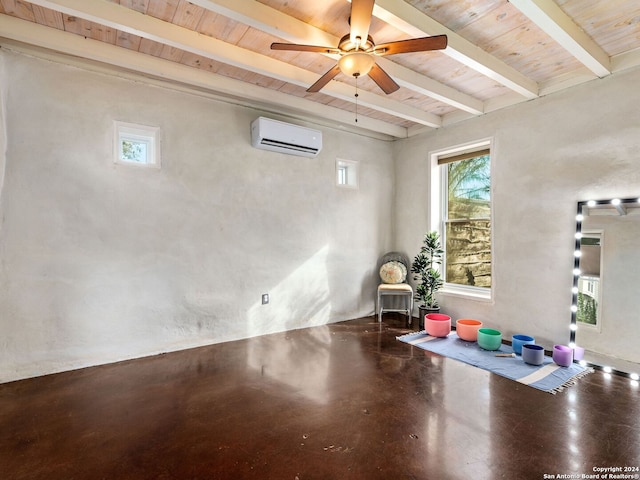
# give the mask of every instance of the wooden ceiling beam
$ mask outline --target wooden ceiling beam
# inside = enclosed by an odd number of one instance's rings
[[[231,19],[290,42],[333,47],[337,46],[340,39],[326,32],[254,0],[247,0],[240,2],[236,0],[190,0],[190,2]],[[477,115],[484,113],[484,106],[482,101],[384,58],[378,58],[377,63],[394,78],[398,84],[406,88],[472,114]]]
[[[6,15],[0,15],[0,39],[5,38],[22,45],[26,45],[25,49],[39,49],[46,52],[60,52],[48,54],[55,55],[64,54],[66,63],[91,66],[86,61],[115,67],[126,75],[129,71],[135,76],[144,75],[148,78],[173,85],[180,89],[183,84],[195,92],[210,92],[214,97],[222,95],[238,103],[300,118],[319,118],[335,128],[350,129],[356,127],[396,138],[404,138],[408,136],[407,129],[384,121],[364,117],[360,117],[356,126],[353,122],[353,113],[305,99],[226,77],[221,75],[193,68],[174,62],[59,30],[54,29]]]
[[[611,59],[613,73],[640,66],[640,48],[636,48],[636,49],[623,53],[616,55],[614,55]]]
[[[338,45],[340,39],[322,30],[281,12],[255,0],[190,0],[190,2],[200,7],[274,36],[291,42],[334,47]]]
[[[510,0],[511,4],[519,10],[548,35],[600,78],[611,74],[611,61],[606,52],[600,47],[552,0]]]
[[[138,36],[217,61],[223,62],[240,68],[301,86],[307,87],[317,80],[317,75],[306,70],[242,48],[159,19],[152,17],[105,0],[31,0],[31,3]],[[357,104],[433,128],[439,128],[442,124],[439,116],[391,99],[366,91],[360,91]],[[355,102],[353,88],[346,83],[332,82],[323,89],[323,93],[350,102]]]
[[[539,90],[537,83],[488,53],[428,16],[408,3],[395,0],[376,0],[374,15],[389,24],[415,37],[430,35],[446,34],[448,38],[448,47],[444,50],[445,54],[474,70],[503,85],[528,99],[538,98]]]

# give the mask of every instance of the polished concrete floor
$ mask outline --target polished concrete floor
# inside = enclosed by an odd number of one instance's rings
[[[298,480],[319,479],[540,479],[572,474],[594,474],[595,468],[640,466],[640,391],[628,378],[595,372],[561,393],[551,395],[470,366],[423,351],[394,339],[406,331],[402,317],[390,314],[379,325],[374,317],[256,338],[0,385],[0,479],[257,479]]]

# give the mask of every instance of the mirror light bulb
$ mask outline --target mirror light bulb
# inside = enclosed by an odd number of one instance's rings
[[[577,312],[578,308],[577,309],[577,305],[572,305],[571,307],[571,311],[573,312]]]
[[[581,239],[582,238],[582,234],[581,232],[577,232],[575,235],[576,240],[577,239]]]
[[[590,200],[587,202],[587,206],[592,207],[596,205],[596,202],[594,200]]]
[[[579,291],[578,287],[576,286],[575,285],[572,289],[572,293],[575,294],[577,294]]]
[[[580,275],[581,272],[580,269],[576,268],[573,270],[573,274],[576,276]]]
[[[612,373],[612,368],[608,366],[603,367],[603,369],[604,372],[609,374]]]
[[[579,223],[580,222],[584,220],[584,216],[582,214],[578,214],[577,216],[576,214],[576,219]]]
[[[580,250],[576,250],[575,252],[574,250],[574,257],[581,257],[581,252]]]
[[[612,205],[619,205],[621,203],[620,199],[614,198],[616,199],[612,199],[611,202]]]
[[[640,380],[640,375],[636,373],[632,373],[631,375],[630,373],[630,378],[635,381],[636,381]]]

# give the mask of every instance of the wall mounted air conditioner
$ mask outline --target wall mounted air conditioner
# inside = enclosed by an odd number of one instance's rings
[[[252,144],[255,148],[279,152],[287,154],[308,157],[316,157],[322,148],[322,132],[304,127],[274,120],[263,117],[259,117],[251,123],[251,132]]]

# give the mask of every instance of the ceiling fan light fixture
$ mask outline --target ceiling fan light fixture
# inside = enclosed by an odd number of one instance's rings
[[[314,45],[279,43],[275,42],[271,44],[271,50],[286,50],[302,52],[311,52],[335,54],[340,56],[338,63],[329,70],[307,89],[307,92],[318,92],[340,73],[357,78],[366,75],[388,95],[397,91],[400,87],[382,67],[376,63],[376,57],[404,53],[422,52],[445,49],[447,45],[447,36],[443,34],[433,36],[388,42],[376,47],[373,38],[369,35],[375,0],[351,0],[350,32],[341,38],[336,48]],[[358,94],[356,82],[356,99]]]
[[[363,76],[368,74],[372,68],[375,62],[375,60],[372,55],[362,52],[352,52],[346,54],[339,59],[338,65],[342,73],[349,76]]]

